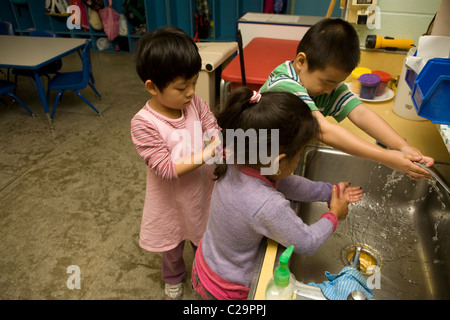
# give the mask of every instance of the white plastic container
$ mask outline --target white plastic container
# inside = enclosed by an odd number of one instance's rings
[[[270,280],[267,286],[265,297],[266,300],[293,300],[294,298],[294,286],[296,281],[294,275],[290,274],[288,286],[282,287],[280,286],[275,283],[274,278],[270,279]]]
[[[396,93],[393,104],[393,109],[394,113],[404,118],[417,121],[428,120],[424,118],[419,116],[417,113],[412,100],[412,92],[407,84],[405,80],[406,70],[406,66],[403,62],[402,70],[399,79]]]

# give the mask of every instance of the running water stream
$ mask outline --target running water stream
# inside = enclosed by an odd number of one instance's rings
[[[342,228],[339,232],[347,235],[351,243],[360,243],[365,244],[381,252],[383,261],[387,268],[382,272],[384,289],[389,289],[391,283],[397,281],[387,271],[391,265],[397,265],[397,272],[406,283],[415,287],[423,285],[423,276],[416,272],[421,269],[418,265],[431,260],[433,264],[440,264],[439,226],[447,209],[443,195],[433,179],[426,181],[413,181],[402,173],[394,171],[384,176],[377,170],[373,170],[368,178],[367,185],[373,185],[375,181],[384,181],[383,185],[374,190],[367,191],[362,201],[352,205],[347,220],[340,224]],[[436,215],[429,241],[433,247],[433,258],[426,256],[426,248],[421,248],[422,242],[416,231],[423,227],[417,224],[423,219],[415,215],[422,215],[428,199],[434,192],[443,212]],[[418,195],[417,190],[427,188],[428,192]],[[412,293],[416,287],[408,290]],[[397,296],[403,295],[401,292],[397,292]]]
[[[437,299],[450,298],[450,197],[434,179],[413,180],[402,173],[372,162],[352,157],[334,150],[319,150],[306,164],[303,175],[310,180],[335,182],[340,181],[351,181],[354,186],[362,186],[366,193],[360,202],[349,205],[349,213],[346,220],[340,221],[337,229],[330,239],[314,256],[301,258],[294,262],[297,277],[301,280],[319,282],[326,270],[336,275],[344,266],[341,255],[343,249],[356,244],[363,244],[377,251],[383,260],[383,267],[381,271],[381,289],[375,291],[375,299]],[[325,204],[311,203],[301,203],[298,212],[299,216],[308,224],[314,223],[327,208]],[[351,170],[342,170],[342,168],[351,168]]]

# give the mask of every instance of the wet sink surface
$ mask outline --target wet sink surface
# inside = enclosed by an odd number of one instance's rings
[[[450,299],[450,198],[443,188],[433,180],[412,180],[405,175],[373,162],[353,157],[335,150],[326,148],[308,148],[305,152],[300,166],[296,173],[313,180],[327,181],[333,183],[341,181],[351,181],[354,186],[362,186],[366,193],[360,202],[350,205],[347,219],[340,222],[336,231],[323,247],[314,255],[306,257],[295,255],[291,258],[290,268],[298,280],[305,283],[312,282],[320,283],[326,280],[325,271],[336,274],[345,266],[343,259],[343,251],[355,244],[363,244],[381,256],[379,282],[372,278],[373,284],[380,287],[374,289],[374,299]],[[302,203],[297,205],[296,211],[305,223],[312,224],[328,209],[325,203]],[[450,165],[440,164],[440,168],[449,169]]]

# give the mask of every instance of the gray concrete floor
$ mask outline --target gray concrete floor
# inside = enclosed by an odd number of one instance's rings
[[[36,114],[36,118],[30,117],[18,103],[0,104],[0,299],[164,299],[164,284],[161,278],[160,254],[147,252],[138,246],[141,215],[145,191],[146,167],[136,152],[130,138],[130,120],[149,98],[134,69],[132,54],[92,52],[93,69],[97,88],[104,98],[98,101],[90,87],[80,92],[103,113],[101,118],[71,91],[65,93],[54,117],[54,131],[50,131],[42,106],[28,78],[20,78],[17,94]],[[185,256],[188,272],[185,279],[185,299],[195,299],[190,283],[190,272],[193,256],[192,250],[188,244],[185,248]],[[82,66],[76,53],[63,58],[63,71],[77,70]],[[75,272],[67,269],[73,265],[80,268],[80,289],[73,288]],[[52,107],[55,97],[53,92],[49,98]]]

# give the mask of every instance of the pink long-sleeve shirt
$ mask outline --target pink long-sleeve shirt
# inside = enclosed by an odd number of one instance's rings
[[[199,151],[204,148],[203,134],[217,128],[217,123],[207,104],[201,99],[195,95],[191,102],[182,112],[182,116],[178,119],[169,119],[152,110],[148,103],[131,119],[131,137],[138,153],[143,158],[147,168],[147,179],[146,192],[140,234],[140,246],[148,251],[159,252],[167,251],[175,247],[183,240],[190,240],[197,246],[205,230],[208,217],[210,199],[214,183],[213,178],[213,166],[206,164],[191,172],[181,177],[177,176],[173,160],[180,157]]]

